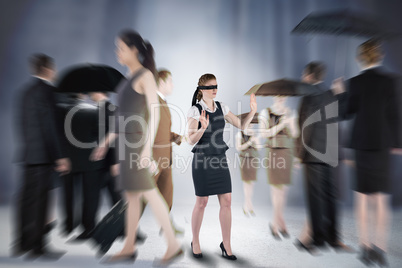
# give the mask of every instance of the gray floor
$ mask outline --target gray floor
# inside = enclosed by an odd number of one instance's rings
[[[232,248],[238,259],[235,263],[222,258],[220,254],[219,244],[221,240],[220,229],[218,218],[219,207],[216,198],[211,198],[205,213],[201,233],[201,240],[204,257],[201,261],[192,258],[190,246],[191,236],[191,229],[190,222],[191,218],[192,204],[175,204],[172,212],[176,225],[181,226],[185,231],[185,235],[180,239],[186,251],[184,257],[169,267],[322,267],[328,268],[349,267],[365,267],[356,258],[357,254],[337,253],[331,250],[323,252],[318,256],[312,256],[306,253],[298,251],[292,244],[296,236],[300,233],[305,217],[305,211],[301,208],[291,207],[286,210],[286,217],[291,238],[287,240],[276,241],[272,238],[268,229],[268,223],[271,211],[269,207],[262,206],[256,207],[256,217],[247,217],[243,214],[240,204],[233,204]],[[0,228],[1,232],[0,253],[0,267],[105,267],[95,255],[95,250],[88,244],[71,245],[65,243],[68,238],[61,237],[58,230],[52,232],[52,247],[65,250],[69,252],[56,262],[46,262],[37,260],[32,262],[25,261],[23,257],[17,259],[9,257],[9,247],[12,235],[11,207],[0,207]],[[151,267],[155,258],[162,256],[166,246],[163,238],[159,236],[159,228],[150,210],[147,209],[141,221],[141,230],[149,236],[146,242],[138,248],[139,254],[133,267]],[[394,211],[392,228],[390,237],[389,260],[391,267],[402,267],[402,246],[400,242],[402,238],[402,211]],[[346,243],[357,249],[357,237],[355,231],[355,225],[352,210],[344,210],[341,217],[342,225],[342,235]],[[117,241],[109,252],[111,254],[118,251],[122,246],[122,241]],[[112,267],[126,267],[129,265],[116,265]],[[106,213],[106,209],[102,209],[102,214]]]

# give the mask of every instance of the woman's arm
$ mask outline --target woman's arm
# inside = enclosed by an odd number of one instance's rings
[[[236,149],[240,152],[247,149],[250,145],[251,147],[252,142],[250,140],[242,144],[242,137],[241,132],[238,132],[236,136],[236,141],[235,145]]]
[[[290,135],[294,138],[296,138],[300,135],[300,131],[299,130],[297,116],[295,110],[288,120],[288,124],[287,124],[290,131]]]
[[[160,110],[159,102],[157,96],[157,85],[153,75],[150,71],[146,71],[140,81],[140,89],[145,96],[146,102],[150,117],[150,120],[148,124],[147,129],[148,136],[145,142],[145,144],[141,153],[141,158],[149,158],[151,161],[152,153],[152,149],[154,142],[158,125],[159,127],[160,114]],[[140,164],[143,163],[148,161],[141,161]],[[132,87],[135,88],[135,86],[133,83]],[[148,166],[142,166],[144,168]]]
[[[243,121],[241,120],[235,115],[231,112],[230,111],[226,114],[225,118],[229,123],[238,128],[242,130],[243,130],[247,129],[255,114],[257,110],[257,105],[256,98],[254,94],[251,94],[250,99],[250,111],[246,117]]]
[[[267,109],[266,109],[262,111],[260,116],[259,117],[259,133],[262,138],[270,138],[274,136],[278,133],[285,128],[286,124],[285,120],[281,120],[277,125],[270,127],[269,126],[269,122],[270,114]]]
[[[202,128],[198,129],[198,122],[196,119],[192,118],[188,118],[188,142],[191,146],[197,143],[204,133],[206,128],[208,127],[209,121],[209,115],[205,116],[206,112],[203,110],[201,114],[199,119],[201,123],[201,127]]]

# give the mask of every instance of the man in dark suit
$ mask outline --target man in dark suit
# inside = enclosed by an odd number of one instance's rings
[[[116,108],[110,101],[108,97],[107,92],[90,92],[88,95],[93,101],[97,103],[98,119],[99,137],[99,141],[102,141],[105,137],[105,136],[109,131],[110,126],[110,122],[114,119],[114,112]],[[115,182],[118,171],[114,169],[116,169],[117,160],[115,148],[110,148],[107,153],[105,158],[102,177],[102,183],[101,188],[106,188],[109,196],[110,202],[112,206],[116,204],[121,198],[121,195],[119,191],[117,191]]]
[[[98,137],[98,110],[96,106],[86,103],[82,100],[79,100],[69,106],[64,107],[63,117],[63,121],[67,128],[65,128],[65,137],[67,145],[67,151],[72,163],[72,168],[70,174],[66,175],[64,179],[64,203],[65,221],[64,228],[65,234],[69,234],[74,228],[78,219],[74,219],[74,203],[77,202],[76,194],[74,190],[74,185],[81,181],[82,189],[82,198],[81,223],[85,230],[71,241],[82,241],[90,238],[91,232],[95,226],[99,203],[100,190],[102,182],[101,181],[106,159],[95,162],[90,160],[90,155],[96,144]]]
[[[348,250],[350,249],[340,241],[339,236],[336,201],[337,197],[336,183],[334,173],[334,169],[338,164],[338,128],[337,123],[339,119],[338,114],[338,99],[331,90],[327,90],[322,82],[325,75],[325,66],[319,62],[311,62],[305,67],[302,78],[302,81],[316,86],[319,92],[316,94],[303,97],[299,110],[299,118],[300,136],[297,141],[297,155],[305,165],[305,183],[309,212],[309,221],[311,225],[311,237],[310,241],[298,241],[298,246],[309,251],[315,248],[324,246],[326,241],[332,248]]]
[[[14,256],[19,256],[27,252],[31,258],[44,257],[50,259],[56,259],[65,253],[59,252],[53,252],[45,247],[45,225],[47,217],[48,207],[48,197],[49,191],[52,187],[52,183],[51,176],[54,169],[59,172],[64,173],[68,173],[70,169],[70,163],[64,151],[60,142],[61,134],[56,126],[55,110],[54,89],[51,83],[55,75],[55,71],[53,59],[46,55],[42,54],[35,54],[30,59],[30,64],[31,72],[34,77],[23,93],[19,117],[19,128],[22,139],[22,151],[20,157],[23,164],[23,171],[22,184],[18,202],[17,223],[17,240],[13,252]]]

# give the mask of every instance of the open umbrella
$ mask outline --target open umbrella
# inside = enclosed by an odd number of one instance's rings
[[[387,39],[397,37],[401,37],[402,33],[390,30],[384,25],[380,19],[370,15],[359,12],[348,10],[334,10],[336,11],[318,12],[312,13],[305,17],[292,31],[292,33],[297,33],[304,34],[308,33],[317,34],[344,35],[359,37]]]
[[[305,17],[292,31],[291,33],[298,34],[321,34],[341,36],[346,36],[360,38],[379,38],[384,40],[398,37],[402,37],[402,33],[396,31],[390,30],[389,26],[384,25],[384,21],[372,15],[346,9],[338,10],[320,12],[314,12]],[[346,58],[341,55],[346,55],[347,47],[347,43],[343,43],[344,45],[340,47],[339,38],[336,51],[335,76],[343,76],[346,66]]]
[[[261,84],[258,84],[252,87],[249,91],[244,94],[247,95],[251,95],[253,92],[257,96],[273,96],[277,95],[286,96],[297,96],[314,94],[320,92],[315,86],[295,80],[284,78],[282,79],[276,80]]]
[[[254,124],[258,124],[258,113],[254,113],[256,114],[254,115],[251,122],[249,123]],[[247,118],[248,113],[244,113],[236,116],[242,121],[245,120],[246,116]]]
[[[124,76],[118,71],[110,66],[104,65],[86,64],[82,64],[84,65],[79,65],[68,68],[66,71],[62,72],[61,78],[57,81],[57,87],[59,92],[71,92],[75,93],[96,92],[100,91],[105,92],[113,91],[120,81]]]

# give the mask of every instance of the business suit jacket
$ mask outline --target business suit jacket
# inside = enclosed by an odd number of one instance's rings
[[[171,131],[171,116],[169,108],[166,102],[162,98],[158,96],[161,105],[160,110],[160,120],[156,136],[155,137],[153,152],[153,156],[154,160],[158,162],[158,167],[160,172],[155,176],[155,180],[158,188],[165,200],[170,210],[171,209],[173,200],[173,193],[172,172],[171,168],[172,162],[172,142],[176,142],[179,146],[181,136]]]
[[[27,89],[23,93],[19,116],[20,131],[22,138],[22,149],[18,159],[24,163],[19,197],[18,202],[16,237],[16,250],[22,252],[33,250],[37,253],[41,252],[45,245],[44,238],[46,233],[45,229],[48,207],[48,193],[52,186],[52,181],[53,165],[55,160],[65,157],[60,141],[61,135],[58,130],[57,126],[55,108],[55,100],[53,94],[55,88],[41,79],[35,78],[27,85]]]
[[[310,153],[303,144],[302,139],[306,145],[314,150],[324,154],[329,147],[332,150],[339,150],[338,141],[327,141],[328,133],[327,125],[339,121],[340,117],[338,116],[330,116],[326,110],[329,105],[337,101],[343,101],[333,94],[331,90],[327,90],[322,83],[316,85],[320,93],[303,97],[303,98],[299,107],[299,119],[300,135],[296,143],[296,149],[297,156],[301,159],[303,163],[337,163],[338,161],[337,157],[329,158],[327,162],[323,162],[323,160],[318,158]],[[307,125],[303,128],[305,121],[317,111],[321,114],[321,120],[309,125]],[[331,145],[326,143],[331,142]]]
[[[95,106],[91,106],[78,100],[75,104],[60,106],[61,113],[63,118],[62,122],[59,126],[63,131],[64,142],[67,146],[67,154],[71,161],[71,173],[95,170],[102,168],[103,162],[106,160],[96,161],[90,161],[90,155],[96,146],[95,142],[98,142],[98,110]],[[71,133],[74,139],[70,141],[69,140],[64,128],[64,123],[67,118],[68,113],[72,114],[73,111],[75,111],[67,128]],[[82,148],[77,144],[70,142],[76,140],[81,143],[94,143],[94,145],[86,148]]]
[[[316,85],[321,92],[316,94],[303,97],[299,110],[299,116],[300,136],[297,141],[297,150],[298,156],[305,165],[305,174],[306,196],[309,207],[309,217],[312,229],[312,237],[315,244],[322,245],[325,241],[331,244],[337,242],[339,238],[338,229],[336,199],[337,193],[333,167],[338,163],[339,140],[328,140],[328,131],[339,131],[335,128],[328,128],[329,124],[336,123],[340,118],[337,110],[339,106],[338,97],[333,94],[331,90],[328,90],[321,84]],[[320,154],[318,158],[308,151],[305,145],[317,152],[325,154],[325,158]],[[308,121],[318,115],[322,118],[316,120],[312,123]],[[304,139],[305,146],[302,141]]]
[[[98,116],[99,128],[100,134],[98,131],[99,139],[100,140],[104,139],[104,135],[110,132],[115,132],[110,128],[114,125],[112,120],[116,119],[115,118],[115,113],[116,108],[111,102],[107,101],[100,103]],[[111,146],[108,151],[106,156],[105,157],[105,164],[104,162],[105,167],[109,167],[110,166],[118,163],[116,155],[116,151],[114,147],[112,146]],[[110,124],[112,121],[112,125]]]
[[[76,141],[87,144],[85,148],[68,140],[67,133],[65,137],[67,145],[67,152],[72,164],[72,169],[70,173],[63,178],[64,186],[64,206],[65,217],[64,226],[66,233],[70,232],[78,225],[80,218],[74,209],[75,194],[74,190],[77,179],[81,179],[83,196],[82,209],[82,217],[81,221],[87,233],[95,227],[101,187],[107,183],[109,178],[107,174],[111,152],[103,159],[99,161],[91,161],[89,157],[98,144],[100,131],[104,136],[108,131],[108,126],[107,122],[108,116],[106,107],[107,103],[102,103],[98,107],[91,105],[79,100],[71,104],[60,105],[63,121],[72,119],[67,127]],[[64,129],[64,123],[61,127]],[[116,199],[121,199],[117,196]]]
[[[181,136],[171,131],[171,127],[172,123],[171,120],[171,116],[169,108],[166,102],[162,98],[158,96],[161,105],[160,110],[160,120],[157,132],[155,138],[153,152],[153,158],[158,162],[165,167],[171,166],[172,162],[172,141],[180,144],[180,140]]]
[[[20,131],[22,138],[22,149],[20,153],[19,160],[27,165],[46,164],[52,164],[56,160],[66,156],[65,152],[60,144],[61,134],[57,126],[57,121],[54,95],[54,87],[39,78],[33,78],[27,88],[23,93],[20,114]]]
[[[347,103],[342,115],[347,118],[355,114],[355,120],[349,145],[350,148],[362,150],[375,150],[393,147],[402,147],[400,127],[400,111],[398,107],[398,103],[399,97],[396,92],[398,80],[396,76],[390,74],[383,71],[381,67],[376,68],[369,69],[354,77],[347,81]]]

